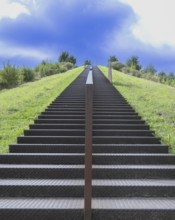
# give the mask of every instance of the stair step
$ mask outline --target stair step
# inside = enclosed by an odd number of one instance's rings
[[[85,119],[85,115],[72,115],[74,114],[67,115],[61,114],[63,115],[56,115],[52,114],[46,115],[40,114],[42,115],[38,116],[38,119],[63,119],[67,118],[68,120],[68,118],[73,119]],[[140,116],[130,115],[94,115],[93,118],[96,119],[102,119],[100,120],[105,119],[135,119],[137,120],[142,118]]]
[[[160,144],[160,139],[155,137],[139,136],[94,136],[93,139],[93,143],[96,144],[147,144]]]
[[[8,179],[0,179],[0,197],[49,197],[58,197],[65,198],[65,197],[69,198],[74,197],[78,198],[83,198],[84,194],[84,179],[73,179],[69,180],[63,179],[58,180],[54,179]],[[103,197],[102,198],[109,197],[114,198],[121,197],[119,198],[129,197],[127,198],[136,197],[169,197],[175,197],[175,180],[92,180],[92,192],[93,198]]]
[[[65,179],[80,179],[84,178],[84,165],[26,165],[16,165],[12,164],[8,165],[4,164],[0,164],[0,173],[1,179],[17,178],[26,179]],[[175,170],[175,165],[93,165],[93,178],[96,179],[175,179],[175,175],[174,168]]]
[[[27,153],[78,153],[84,153],[84,144],[13,144],[11,145],[10,146],[10,152],[13,153],[17,152],[22,153],[22,152]],[[155,144],[127,144],[123,145],[119,144],[113,144],[109,145],[109,144],[104,145],[104,144],[99,145],[94,143],[93,148],[93,152],[96,153],[168,153],[168,147],[167,145]]]
[[[45,144],[59,144],[57,143],[64,144],[72,144],[70,143],[77,144],[84,144],[85,142],[85,137],[83,136],[51,136],[53,137],[49,136],[20,136],[22,137],[18,137],[17,142],[20,143],[28,143]]]
[[[142,124],[94,124],[93,127],[93,129],[104,129],[108,130],[114,129],[125,130],[148,130],[149,128],[149,126]],[[30,129],[85,129],[85,124],[39,124],[35,123],[37,124],[29,125]]]
[[[92,200],[93,218],[96,220],[106,219],[125,220],[130,220],[134,219],[145,220],[151,219],[158,220],[173,220],[175,217],[175,203],[174,199],[170,198],[129,198],[109,199],[111,198],[105,199],[100,199],[94,199]]]
[[[48,153],[80,153],[84,153],[84,144],[14,144],[10,145],[10,152],[13,153]]]
[[[49,198],[2,198],[4,199],[0,199],[0,219],[3,220],[12,220],[16,219],[21,220],[37,220],[41,219],[46,220],[59,220],[57,219],[66,220],[82,220],[84,216],[83,207],[83,199],[79,199]]]
[[[16,219],[23,220],[25,215],[25,220],[30,220],[47,219],[45,220],[51,219],[55,220],[59,219],[66,220],[82,220],[84,215],[83,214],[84,200],[80,198],[75,199],[59,198],[60,199],[54,198],[21,198],[17,199],[11,198],[4,198],[0,200],[0,216],[2,220],[12,220]],[[97,220],[106,219],[114,219],[118,220],[120,219],[124,220],[139,219],[146,220],[150,219],[159,220],[174,220],[175,216],[175,201],[171,198],[131,198],[127,199],[125,198],[99,199],[97,198],[92,200],[92,213],[93,219]]]
[[[85,129],[85,124],[39,124],[35,123],[37,124],[29,125],[30,129]]]
[[[71,108],[70,111],[65,111],[64,110],[64,115],[71,115],[69,114],[74,115],[84,115],[85,113],[85,111],[71,111]],[[44,111],[46,112],[42,112],[41,115],[53,115],[51,114],[56,115],[62,115],[63,113],[62,111]]]
[[[85,124],[85,119],[36,119],[34,122],[37,124]]]
[[[141,120],[133,119],[95,119],[93,120],[94,124],[106,124],[104,123],[109,124],[145,124],[145,121]]]
[[[80,153],[58,153],[60,154],[52,153],[47,154],[37,153],[33,154],[17,153],[9,154],[0,155],[0,164],[84,164],[84,154]],[[160,165],[164,164],[171,165],[175,164],[175,155],[159,154],[120,154],[110,153],[106,154],[104,153],[98,154],[100,153],[94,153],[92,157],[93,159],[92,161],[95,166],[95,164],[100,165],[106,165],[114,164],[121,165],[130,164],[137,165],[135,164],[145,165],[149,164],[156,165]]]
[[[24,130],[24,135],[27,136],[63,136],[61,135],[65,136],[69,135],[70,136],[74,135],[77,136],[85,136],[85,129],[47,129],[33,129],[29,130]],[[96,136],[117,136],[119,135],[124,136],[152,136],[155,134],[151,131],[149,130],[106,130],[102,129],[104,130],[93,130],[93,135]]]
[[[40,114],[42,115],[38,116],[38,119],[71,119],[69,120],[77,119],[81,119],[85,120],[85,115],[70,115],[72,114],[68,115],[63,115],[65,114],[59,115],[54,115],[52,114],[48,115],[44,115]]]

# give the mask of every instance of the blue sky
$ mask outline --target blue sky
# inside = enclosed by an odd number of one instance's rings
[[[133,55],[137,55],[143,67],[153,64],[158,71],[175,72],[175,30],[174,26],[175,18],[174,8],[175,4],[175,0],[0,0],[0,67],[7,60],[18,66],[27,65],[32,67],[43,60],[56,61],[59,54],[64,50],[68,51],[76,57],[79,65],[83,64],[85,59],[89,59],[95,64],[99,64],[106,65],[109,55],[115,55],[120,61],[125,63],[128,58]]]

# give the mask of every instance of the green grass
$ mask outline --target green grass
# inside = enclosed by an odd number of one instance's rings
[[[8,90],[4,90],[0,91],[0,153],[4,153],[8,152],[8,145],[16,142],[17,136],[23,135],[23,130],[28,129],[28,125],[33,123],[34,119],[61,93],[82,71],[84,67],[80,67],[69,71],[65,73],[55,75],[48,77],[43,78],[40,80],[33,82],[24,84],[16,88]]]
[[[162,143],[170,145],[170,152],[175,153],[175,88],[150,81],[143,79],[138,78],[113,70],[113,84],[120,92],[129,102],[149,125],[150,125],[151,129],[155,131],[157,137],[161,137]],[[107,67],[100,67],[103,73],[107,76]]]

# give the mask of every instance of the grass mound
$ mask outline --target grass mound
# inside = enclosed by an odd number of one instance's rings
[[[175,88],[169,86],[143,79],[142,79],[125,74],[118,71],[113,70],[113,84],[128,101],[135,109],[150,126],[152,130],[156,131],[156,135],[162,139],[162,143],[170,145],[170,152],[175,153]],[[99,67],[106,77],[108,71],[106,67]]]
[[[69,71],[65,73],[51,76],[43,78],[40,80],[33,82],[24,84],[16,88],[8,90],[4,90],[0,91],[0,149],[0,153],[4,153],[8,151],[8,145],[16,142],[16,137],[22,135],[24,129],[28,129],[28,125],[32,123],[37,116],[65,89],[82,71],[84,67],[80,67]]]

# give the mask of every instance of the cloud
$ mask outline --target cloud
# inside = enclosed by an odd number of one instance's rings
[[[0,57],[9,57],[7,58],[16,57],[22,57],[31,58],[39,60],[49,59],[53,58],[53,54],[50,53],[48,49],[45,48],[39,49],[24,47],[19,47],[11,45],[8,44],[8,45],[2,42],[0,42],[0,49],[1,47],[0,53]]]
[[[11,44],[16,48],[38,48],[49,48],[54,51],[50,53],[55,53],[55,58],[62,50],[66,50],[78,57],[79,63],[86,59],[90,59],[97,63],[101,63],[106,57],[101,54],[101,48],[106,37],[114,28],[120,30],[124,22],[132,11],[127,7],[115,0],[99,0],[95,1],[91,0],[88,1],[84,0],[71,0],[73,1],[65,0],[45,0],[45,4],[41,1],[29,1],[18,0],[18,3],[23,4],[30,12],[30,14],[22,14],[14,20],[7,19],[0,21],[0,40],[6,45]],[[24,52],[20,55],[23,56]]]
[[[175,47],[175,34],[174,23],[175,19],[174,6],[174,0],[148,0],[144,1],[132,0],[119,0],[122,2],[127,4],[131,6],[137,16],[137,20],[133,26],[132,27],[132,32],[135,37],[141,41],[146,44],[149,44],[155,47],[159,47],[163,45],[170,45],[174,47]]]
[[[157,0],[152,1],[148,0],[89,0],[45,0],[43,5],[43,0],[3,0],[0,2],[4,2],[10,7],[17,5],[21,8],[17,14],[12,17],[7,16],[9,13],[4,17],[0,17],[0,45],[1,43],[0,62],[9,58],[14,62],[22,65],[27,63],[32,66],[41,60],[46,59],[52,59],[56,60],[60,52],[64,50],[68,51],[76,57],[79,65],[83,63],[85,59],[90,59],[95,64],[106,64],[108,57],[113,54],[117,56],[122,62],[126,61],[128,57],[135,55],[139,56],[143,65],[154,64],[159,68],[173,70],[173,58],[175,55],[174,39],[175,39],[174,29],[172,27],[174,16],[170,7],[165,5],[165,0]],[[173,0],[166,0],[171,6]]]
[[[17,18],[20,14],[24,13],[26,14],[30,14],[29,10],[22,4],[19,3],[14,1],[15,2],[11,2],[8,0],[1,0],[0,3],[0,19],[7,18],[13,19]]]

